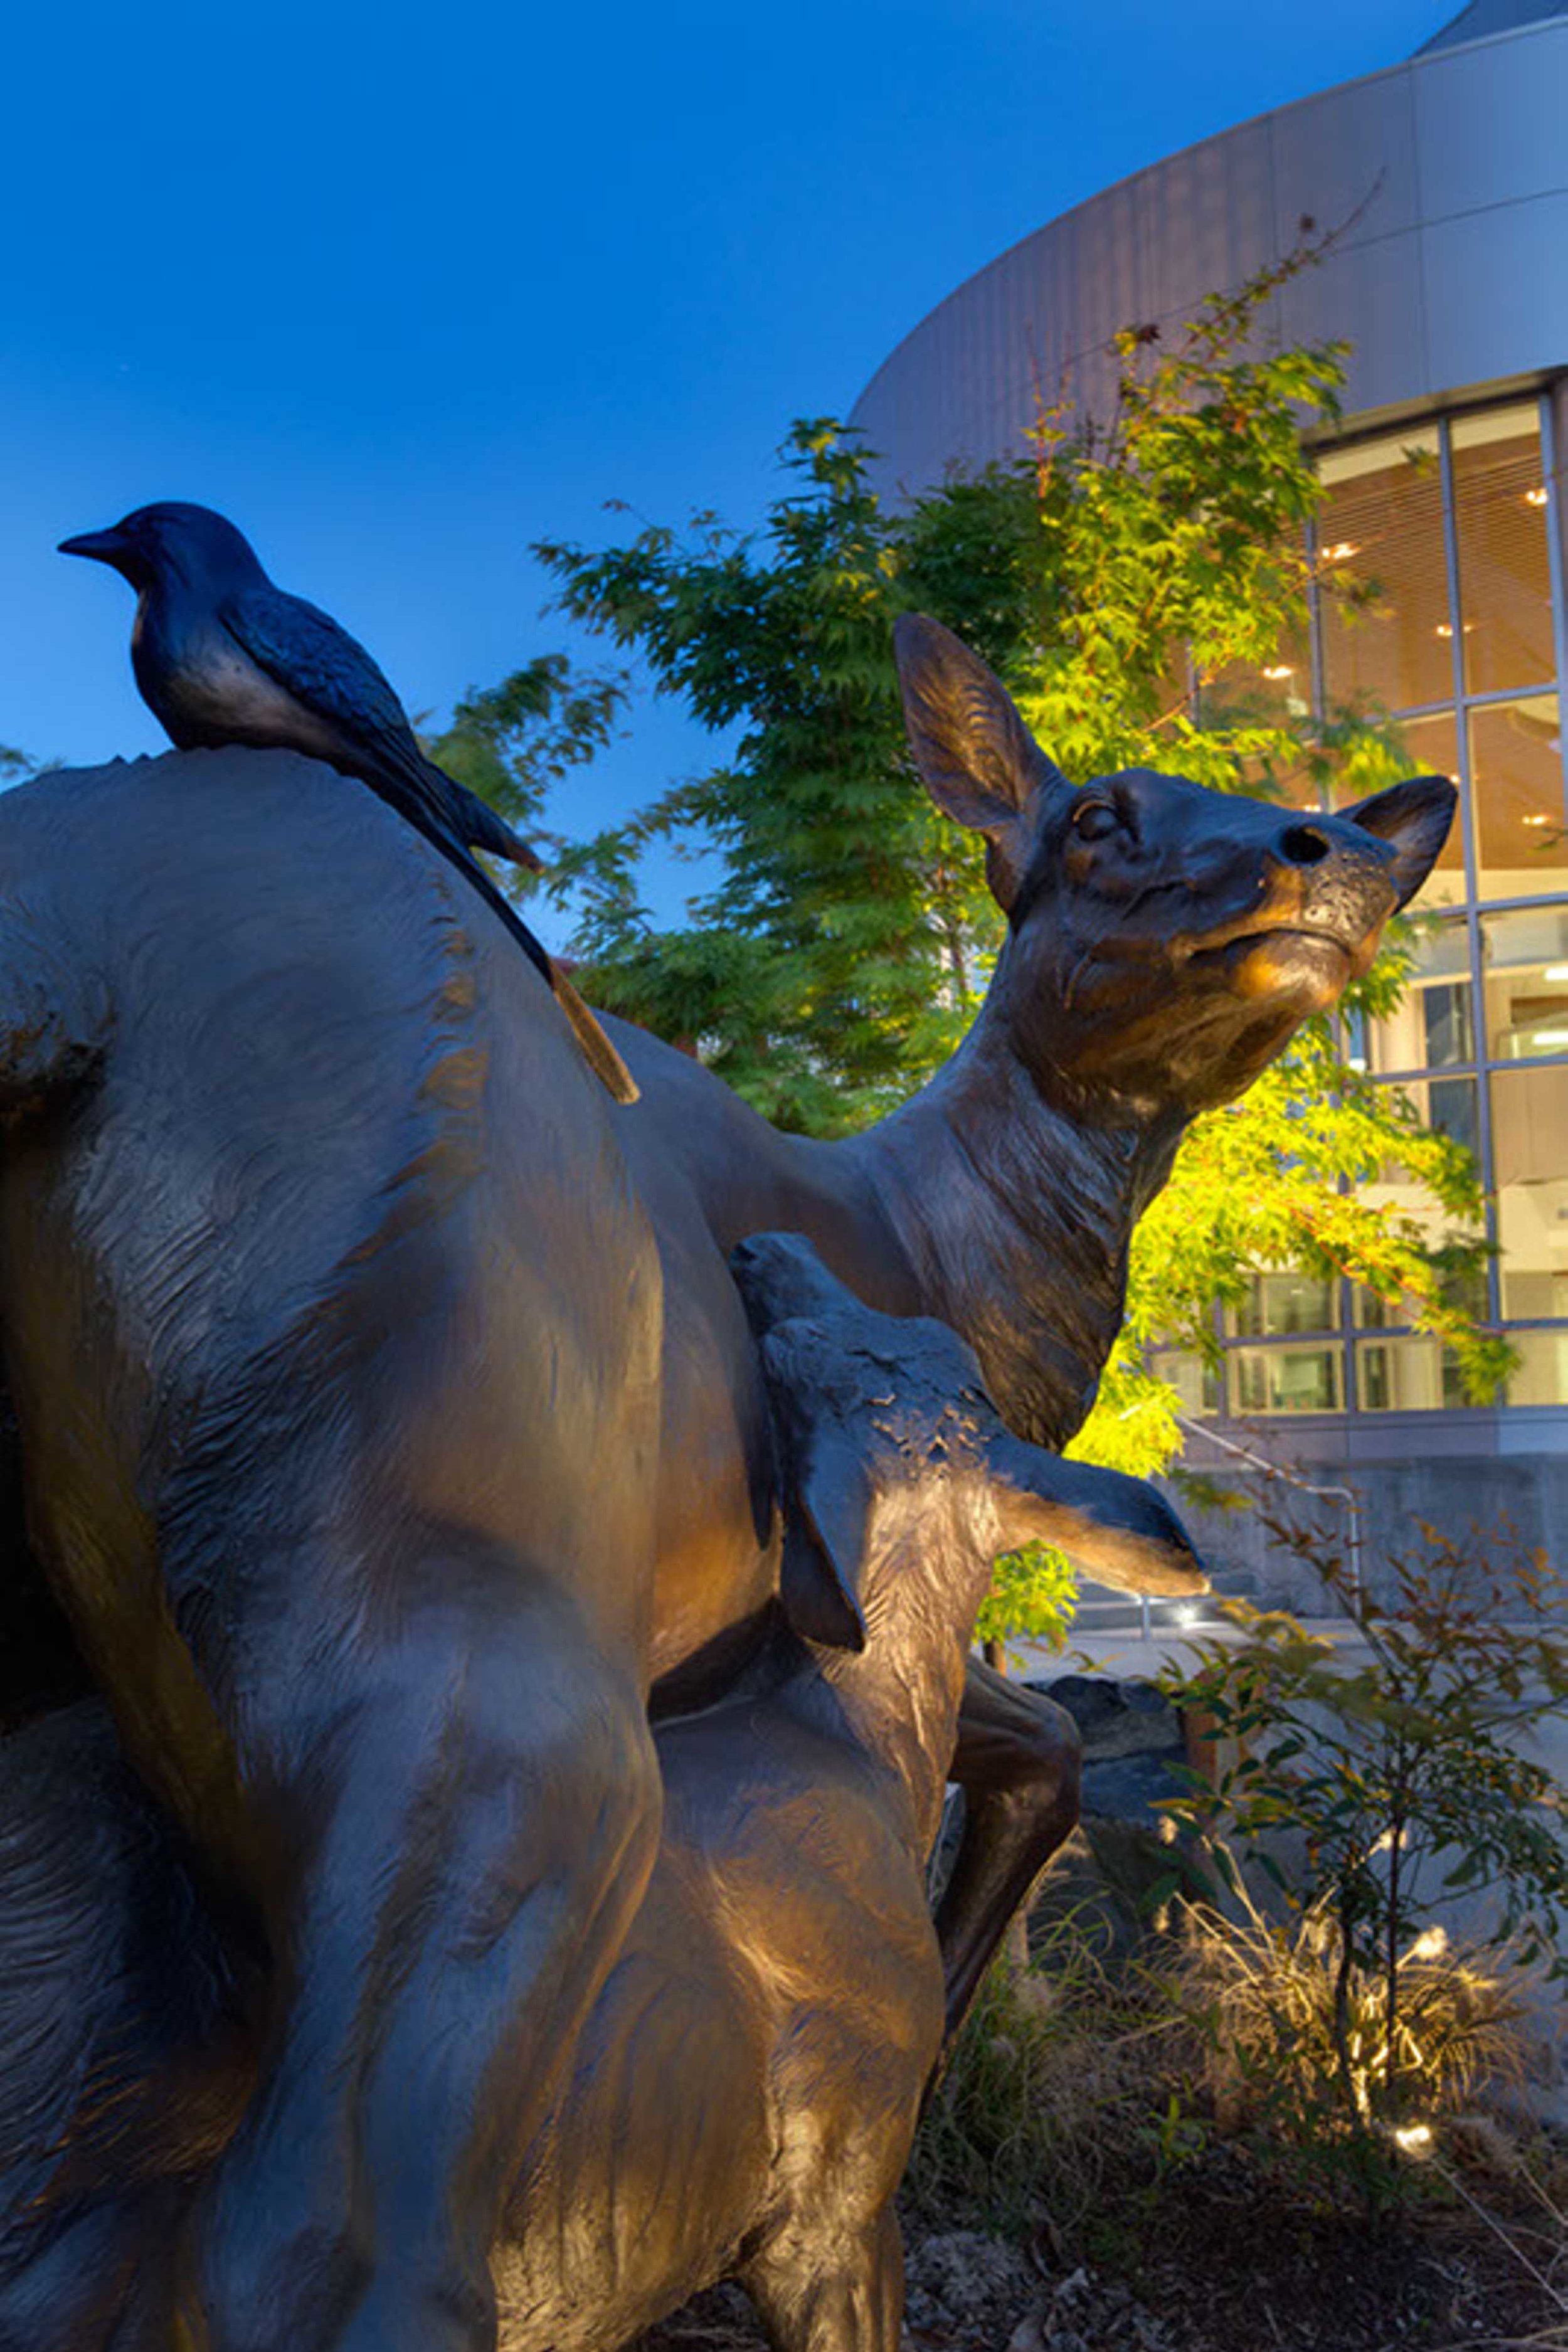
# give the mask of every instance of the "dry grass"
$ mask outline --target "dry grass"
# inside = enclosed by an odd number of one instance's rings
[[[1198,2026],[1203,2055],[1199,2078],[1217,2123],[1226,2129],[1260,2123],[1301,2143],[1348,2130],[1385,2129],[1410,2153],[1422,2152],[1436,2122],[1468,2104],[1482,2087],[1518,2084],[1525,2072],[1521,2004],[1509,1991],[1495,1952],[1453,1947],[1440,1928],[1427,1928],[1398,1955],[1389,1979],[1343,1961],[1340,1931],[1326,1904],[1317,1903],[1282,1924],[1265,1919],[1241,1888],[1237,1917],[1196,1906],[1184,1912],[1171,1977],[1173,1994]]]
[[[1245,2173],[1261,2189],[1310,2206],[1427,2194],[1421,2160],[1439,2151],[1445,2122],[1529,2074],[1521,2011],[1491,1956],[1455,1948],[1430,1930],[1400,1958],[1393,2044],[1382,1985],[1351,1969],[1341,1984],[1338,1933],[1321,1909],[1276,1926],[1246,1902],[1236,1919],[1194,1906],[1139,1958],[1112,1966],[1072,1916],[1051,1924],[1031,1969],[994,1971],[923,2120],[907,2184],[913,2210],[931,2226],[994,2228],[1015,2237],[1040,2232],[1059,2255],[1093,2252],[1108,2212],[1152,2216],[1172,2177],[1202,2160]]]
[[[1053,1922],[1030,1969],[994,1969],[928,2108],[907,2176],[907,2192],[916,2210],[937,2227],[980,2226],[1019,2236],[1043,2228],[1062,2249],[1078,2245],[1085,2221],[1132,2171],[1144,2170],[1167,2114],[1171,2088],[1196,2054],[1185,2022],[1157,1975],[1134,1965],[1111,1968],[1072,1915]]]
[[[1129,1964],[1086,1947],[1081,1919],[1049,1925],[1029,1971],[994,1973],[921,2125],[904,2200],[910,2237],[972,2229],[999,2232],[1026,2249],[1043,2275],[1125,2283],[1175,2352],[1380,2352],[1405,2343],[1568,2352],[1568,2149],[1520,2124],[1517,2108],[1488,2106],[1487,2090],[1521,2073],[1514,2008],[1494,1962],[1421,1940],[1402,1957],[1396,2058],[1419,2094],[1420,2144],[1402,2144],[1382,2098],[1374,2127],[1352,2128],[1320,2070],[1336,2053],[1332,2022],[1339,1947],[1320,1917],[1285,1927],[1196,1913]],[[1356,2060],[1376,2079],[1388,2051],[1374,1988],[1351,1985],[1347,2016]]]

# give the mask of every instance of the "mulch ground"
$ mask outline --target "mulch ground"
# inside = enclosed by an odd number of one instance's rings
[[[974,2231],[908,2232],[907,2352],[1568,2352],[1568,2250],[1538,2203],[1492,2181],[1481,2201],[1491,2219],[1449,2200],[1420,2206],[1379,2227],[1260,2202],[1222,2168],[1171,2179],[1147,2221],[1117,2228],[1114,2261],[1065,2263],[1045,2245],[1027,2251]],[[764,2342],[739,2290],[721,2287],[639,2340],[636,2352],[763,2352]]]

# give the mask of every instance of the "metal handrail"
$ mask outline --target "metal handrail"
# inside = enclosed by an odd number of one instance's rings
[[[1352,1488],[1343,1486],[1316,1484],[1258,1454],[1254,1449],[1234,1442],[1199,1422],[1179,1413],[1173,1415],[1179,1426],[1190,1434],[1201,1436],[1228,1454],[1242,1461],[1268,1479],[1279,1481],[1312,1496],[1342,1502],[1346,1507],[1351,1592],[1358,1607],[1363,1594],[1363,1532],[1360,1497]]]

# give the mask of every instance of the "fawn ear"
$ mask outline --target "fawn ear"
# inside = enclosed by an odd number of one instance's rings
[[[1068,1461],[1005,1434],[987,1448],[987,1465],[1005,1540],[1010,1545],[1043,1540],[1064,1551],[1095,1581],[1137,1592],[1167,1597],[1190,1596],[1208,1591],[1208,1580],[1196,1552],[1173,1510],[1148,1482],[1090,1465]]]
[[[987,873],[992,893],[1005,912],[1011,909],[1027,869],[1046,808],[1073,788],[1031,737],[1007,691],[988,667],[943,625],[923,615],[905,614],[895,623],[894,642],[910,754],[935,803],[952,820],[986,836]]]
[[[871,1477],[862,1453],[843,1432],[820,1425],[806,1433],[799,1458],[786,1475],[784,1497],[784,1534],[780,1591],[784,1610],[794,1631],[815,1643],[858,1653],[866,1647],[867,1625],[858,1593],[873,1495]]]

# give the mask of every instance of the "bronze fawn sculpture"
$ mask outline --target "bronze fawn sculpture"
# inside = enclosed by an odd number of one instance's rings
[[[743,2278],[780,2352],[897,2352],[902,2299],[899,2231],[890,2207],[943,2028],[942,1972],[924,1887],[975,1613],[998,1551],[1026,1539],[1053,1540],[1140,1590],[1192,1592],[1203,1584],[1181,1526],[1152,1488],[1029,1447],[1007,1432],[983,1391],[972,1352],[943,1325],[880,1316],[850,1297],[798,1237],[767,1234],[737,1252],[736,1273],[761,1352],[777,1446],[786,1577],[835,1595],[856,1629],[853,1646],[816,1647],[781,1627],[730,1698],[658,1730],[665,1826],[649,1887],[578,2043],[574,2069],[543,2129],[516,2160],[492,2256],[504,2352],[612,2352],[695,2290],[731,2273]],[[72,2217],[57,2235],[48,2298],[0,2305],[3,2352],[79,2352],[169,2342],[182,2287],[170,2254],[179,2214],[245,2104],[249,2063],[209,1937],[169,1933],[201,1910],[173,1835],[149,1876],[160,1830],[100,1737],[85,1742],[97,1834],[80,1835],[81,1775],[61,1781],[56,1723],[44,1721],[0,1753],[0,2033],[19,2056],[0,2088],[0,2176],[23,2233],[52,2202]]]
[[[618,1025],[644,1101],[622,1112],[590,1081],[542,982],[424,843],[312,763],[280,752],[199,753],[38,781],[0,799],[0,1334],[29,1531],[132,1764],[194,1852],[205,1902],[256,1958],[238,1992],[262,2033],[261,2075],[190,2227],[212,2352],[483,2352],[495,2329],[489,2265],[510,2155],[537,2128],[637,1906],[658,1844],[661,1788],[645,1706],[712,1697],[771,1633],[780,1572],[765,1396],[727,1253],[750,1232],[796,1230],[869,1306],[951,1322],[973,1345],[1003,1417],[1025,1437],[1060,1442],[1085,1412],[1120,1315],[1129,1234],[1194,1110],[1237,1093],[1373,954],[1385,916],[1417,889],[1445,835],[1454,796],[1440,778],[1403,784],[1340,816],[1304,818],[1142,772],[1074,793],[1031,741],[997,682],[943,631],[910,623],[900,648],[916,761],[941,805],[982,831],[1010,936],[968,1044],[925,1093],[871,1135],[829,1146],[776,1135],[690,1060]],[[957,1982],[992,1939],[1038,1853],[1038,1813],[995,1771],[945,1936]],[[807,1626],[837,1601],[805,1556],[784,1598]],[[987,1708],[973,1705],[955,1768],[984,1790]]]

